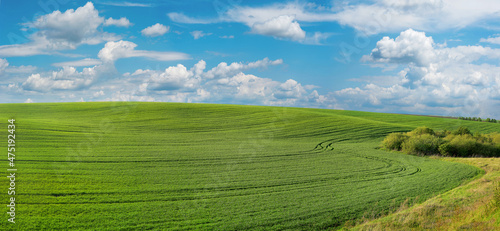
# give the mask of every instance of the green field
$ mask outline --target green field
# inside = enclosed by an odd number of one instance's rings
[[[0,199],[3,209],[0,228],[26,230],[51,229],[96,230],[140,230],[155,229],[190,230],[194,229],[209,230],[215,229],[230,230],[256,229],[275,230],[288,229],[311,230],[339,228],[349,220],[360,218],[368,212],[382,212],[400,204],[408,198],[420,202],[451,189],[483,173],[480,169],[467,165],[379,150],[381,140],[389,133],[408,131],[420,126],[452,130],[465,125],[475,132],[500,131],[500,124],[487,123],[432,117],[317,109],[199,104],[103,102],[97,103],[6,104],[0,104],[0,133],[5,139],[0,145],[4,151],[0,171],[7,177],[7,120],[14,118],[16,126],[16,224],[8,223],[8,178],[0,177]]]

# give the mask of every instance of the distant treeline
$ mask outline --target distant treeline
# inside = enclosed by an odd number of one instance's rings
[[[391,150],[395,150],[404,152],[408,154],[417,155],[435,155],[459,157],[471,157],[475,156],[490,157],[500,157],[500,133],[483,134],[479,133],[474,134],[466,127],[461,126],[456,131],[448,131],[446,130],[437,132],[427,127],[420,127],[410,132],[404,133],[391,133],[382,142],[384,148]]]
[[[495,119],[489,119],[491,118],[483,119],[479,118],[481,117],[458,117],[458,119],[465,120],[474,121],[483,122],[487,122],[496,123],[500,122]]]

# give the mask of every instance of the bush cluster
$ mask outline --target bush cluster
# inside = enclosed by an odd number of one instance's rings
[[[479,118],[481,117],[458,117],[458,119],[465,120],[473,121],[484,122],[488,122],[495,123],[500,122],[495,119],[489,119],[491,118],[483,119]]]
[[[408,154],[417,155],[437,155],[459,157],[470,157],[474,156],[493,157],[500,157],[500,133],[484,134],[474,134],[466,127],[463,126],[452,132],[445,130],[440,132],[436,132],[428,127],[420,127],[410,132],[404,133],[391,133],[384,139],[382,143],[385,148],[391,150],[403,151]]]

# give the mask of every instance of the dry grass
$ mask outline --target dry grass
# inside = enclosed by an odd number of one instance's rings
[[[355,230],[458,230],[500,230],[500,158],[438,158],[445,161],[458,162],[468,164],[479,167],[485,170],[485,175],[450,191],[428,200],[423,203],[408,208],[408,200],[402,204],[389,215],[378,219],[368,217],[353,224],[354,222],[349,223],[345,225],[344,229]]]

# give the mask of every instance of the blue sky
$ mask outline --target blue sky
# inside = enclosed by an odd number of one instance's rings
[[[203,1],[70,1],[64,0],[42,1],[22,1],[2,0],[0,4],[0,95],[2,103],[104,101],[141,101],[220,103],[305,107],[453,116],[475,116],[500,118],[500,2],[491,0],[467,1],[430,0],[330,1],[257,1],[229,0]]]

